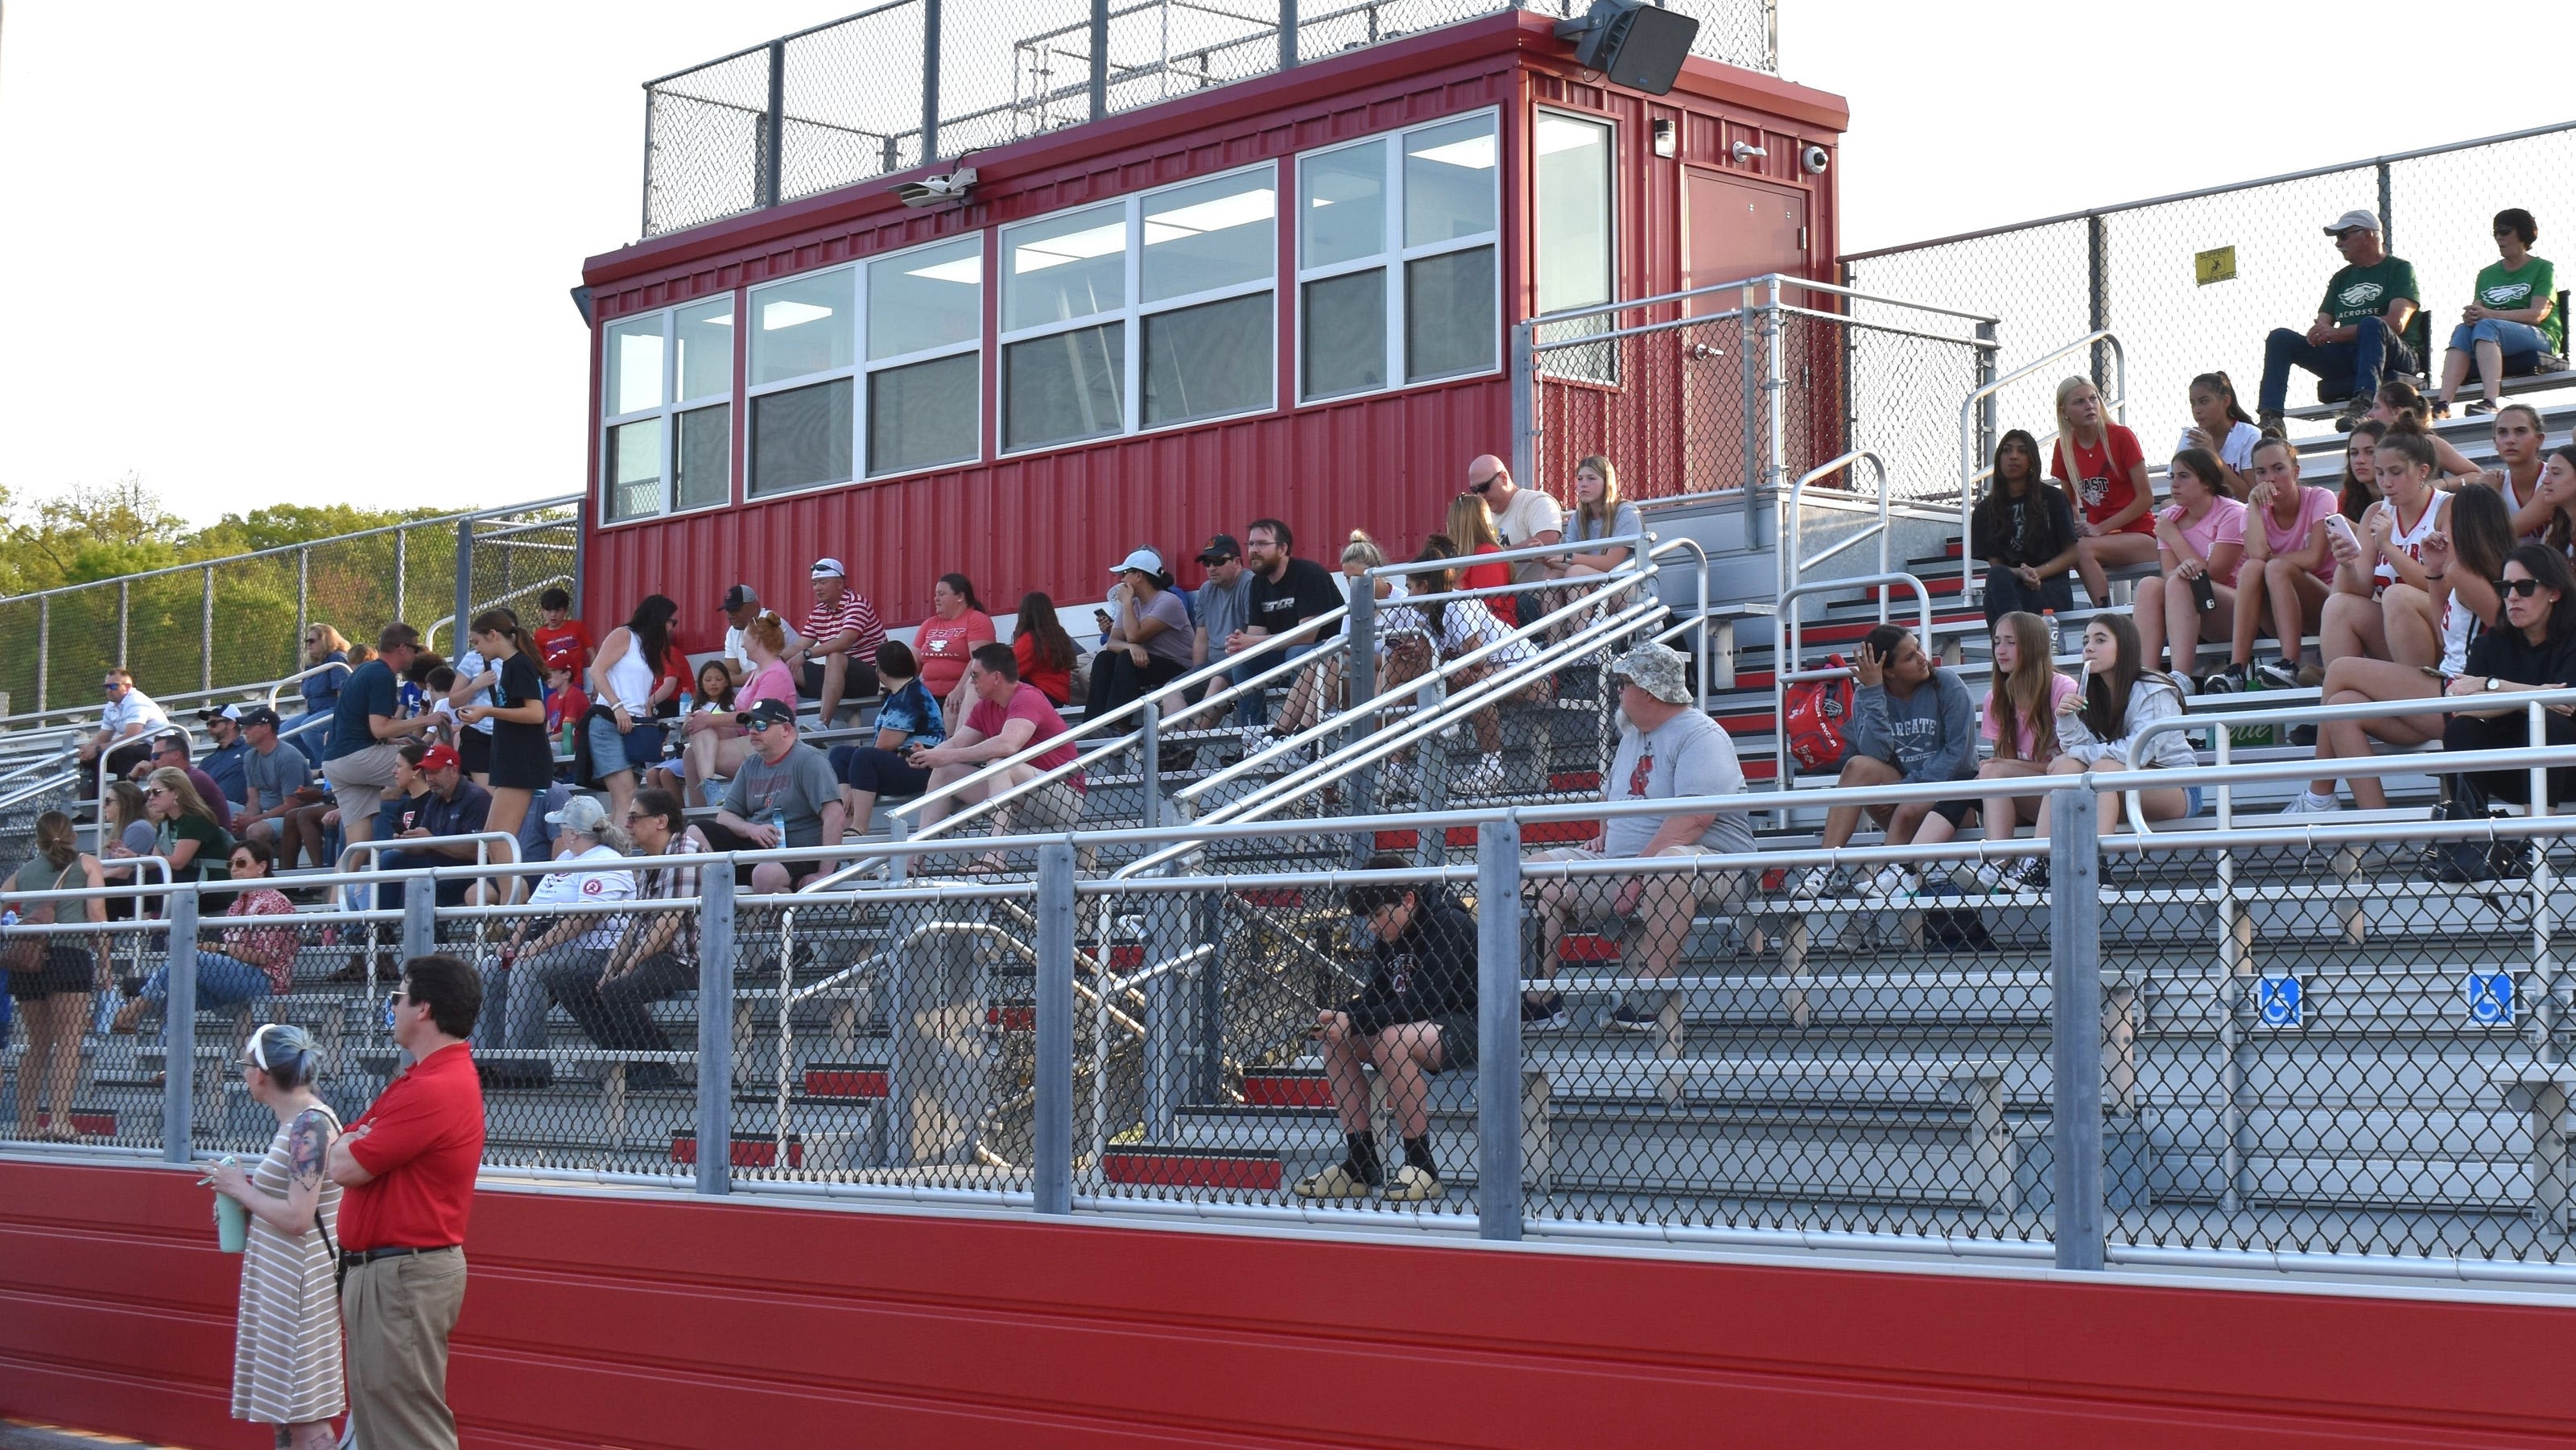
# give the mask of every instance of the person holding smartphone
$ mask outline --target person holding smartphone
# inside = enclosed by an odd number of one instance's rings
[[[877,717],[877,733],[871,745],[834,745],[828,756],[853,833],[863,835],[869,830],[875,803],[882,795],[917,796],[928,788],[930,769],[912,763],[913,752],[940,744],[944,736],[942,707],[925,683],[913,652],[900,641],[889,641],[879,649],[878,672],[885,695]]]

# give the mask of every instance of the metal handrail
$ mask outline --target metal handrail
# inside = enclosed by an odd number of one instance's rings
[[[1888,573],[1890,566],[1889,544],[1892,530],[1887,467],[1883,457],[1871,449],[1854,449],[1805,472],[1793,483],[1783,506],[1786,516],[1782,530],[1782,542],[1775,556],[1776,595],[1784,601],[1793,587],[1803,582],[1808,569],[1873,536],[1879,542],[1878,573]],[[1801,522],[1804,493],[1810,484],[1852,469],[1864,461],[1872,467],[1877,484],[1877,522],[1810,560],[1798,556],[1802,532]]]
[[[1573,551],[1575,546],[1560,539],[1556,544],[1524,546],[1470,555],[1457,555],[1442,559],[1392,562],[1369,568],[1363,576],[1372,579],[1436,572],[1456,571],[1493,564],[1540,560],[1561,557]],[[1636,548],[1652,537],[1642,532],[1585,542],[1598,546],[1623,545]],[[1524,591],[1542,586],[1532,583],[1513,586]]]
[[[1664,553],[1686,547],[1695,559],[1696,567],[1694,572],[1696,608],[1693,617],[1678,624],[1668,634],[1696,626],[1695,675],[1698,708],[1706,712],[1711,681],[1711,670],[1709,573],[1710,562],[1704,547],[1687,534],[1654,544],[1644,551],[1644,560],[1650,565]],[[1668,635],[1658,634],[1655,641],[1662,644]]]
[[[2102,328],[2062,345],[1971,391],[1963,398],[1960,409],[1961,467],[1962,490],[1959,520],[1961,533],[1963,597],[1974,598],[1977,592],[1977,559],[1973,549],[1973,518],[1978,484],[1991,474],[1991,465],[1977,458],[1977,414],[1980,405],[2007,386],[2028,377],[2069,354],[2107,342],[2112,352],[2118,383],[2117,395],[2105,401],[2114,421],[2125,426],[2128,373],[2124,346],[2114,331]],[[2030,487],[2045,487],[2042,477],[2031,478]],[[2035,467],[2035,473],[2045,471],[2045,456]]]
[[[2352,720],[2366,721],[2397,716],[2501,713],[2502,709],[2527,708],[2531,741],[2545,741],[2545,714],[2554,706],[2576,707],[2576,687],[2544,690],[2483,693],[2471,696],[2438,696],[2337,705],[2327,704],[2191,714],[2150,722],[2131,736],[2125,763],[2131,771],[2143,770],[2146,748],[2162,736],[2209,728],[2217,729],[2213,770],[2231,768],[2233,726],[2248,725],[2306,725]],[[2220,827],[2232,825],[2232,789],[2224,775],[2216,782]],[[2532,766],[2532,811],[2547,814],[2545,768]],[[2127,792],[2124,803],[2133,830],[2151,835],[2136,791]],[[2337,758],[2330,765],[2323,758],[2303,763],[2302,774],[2314,779],[2322,767],[2339,776],[2350,762]]]
[[[344,660],[327,660],[274,682],[270,687],[265,702],[269,709],[274,712],[284,688],[308,678],[334,668],[353,673],[355,668]]]
[[[1909,299],[1876,294],[1793,274],[1769,273],[1648,297],[1559,310],[1534,317],[1531,322],[1551,325],[1582,318],[1658,306],[1667,306],[1722,293],[1740,293],[1745,289],[1776,284],[1863,301],[1908,308],[1990,324],[2001,322],[1997,317]],[[1569,346],[1600,341],[1602,334],[1590,334],[1550,346]]]
[[[170,717],[158,726],[148,727],[136,736],[127,738],[149,741],[172,731],[178,732],[187,740],[191,764],[196,759],[199,744],[197,731],[178,718]],[[103,800],[106,794],[108,759],[121,742],[111,742],[109,746],[100,750],[94,761],[92,799]]]
[[[1922,580],[1907,571],[1891,571],[1878,574],[1813,581],[1792,586],[1779,600],[1779,617],[1785,621],[1786,650],[1774,652],[1774,760],[1783,791],[1793,790],[1795,781],[1786,742],[1786,691],[1791,683],[1854,676],[1851,668],[1807,670],[1798,667],[1803,652],[1802,623],[1794,602],[1805,595],[1847,588],[1878,586],[1880,623],[1887,624],[1889,615],[1886,587],[1902,584],[1911,587],[1917,596],[1919,608],[1918,644],[1928,652],[1931,648],[1932,615],[1928,591]]]

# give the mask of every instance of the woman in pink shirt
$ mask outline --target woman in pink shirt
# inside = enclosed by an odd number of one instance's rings
[[[1990,693],[1981,712],[1979,734],[1991,752],[1976,774],[1977,781],[1999,781],[2042,776],[2062,752],[2056,725],[2066,701],[2076,695],[2076,683],[2053,669],[2054,631],[2052,623],[2026,611],[2011,611],[1997,618],[1992,637]],[[2041,796],[1992,795],[1983,798],[1976,808],[1988,840],[2010,839],[2023,820],[2037,821]],[[1947,808],[1929,813],[1913,837],[1913,844],[1934,844],[1952,839],[1958,827]]]
[[[707,717],[702,728],[689,733],[684,751],[684,804],[695,805],[703,802],[703,789],[710,780],[729,780],[753,749],[753,742],[738,723],[738,717],[763,699],[779,699],[795,709],[797,698],[795,679],[781,659],[787,645],[783,622],[776,613],[764,610],[743,632],[744,648],[753,666],[733,695],[729,710]]]
[[[974,647],[997,640],[995,624],[982,607],[967,576],[954,572],[942,575],[933,586],[934,615],[918,627],[912,647],[920,669],[919,680],[934,699],[948,705],[962,679]]]
[[[2235,584],[2245,551],[2245,507],[2229,493],[2228,472],[2214,455],[2196,447],[2176,454],[2169,467],[2168,492],[2171,504],[2157,515],[2156,532],[2162,575],[2139,583],[2134,605],[2144,667],[2154,669],[2169,635],[2174,675],[2188,679],[2193,672],[2202,635],[2232,635],[2235,618]],[[2202,607],[2203,580],[2211,605]]]
[[[2254,639],[2265,620],[2266,605],[2280,656],[2258,667],[2263,680],[2283,689],[2320,683],[2324,669],[2306,663],[2301,640],[2318,625],[2337,565],[2329,541],[2327,520],[2337,514],[2339,501],[2333,490],[2302,485],[2295,451],[2284,439],[2268,436],[2254,447],[2248,475],[2252,479],[2243,565],[2240,569],[2231,664],[2211,681],[2237,691],[2250,684]]]

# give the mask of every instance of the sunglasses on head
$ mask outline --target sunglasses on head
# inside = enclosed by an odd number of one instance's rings
[[[2523,598],[2534,597],[2543,586],[2539,580],[2529,578],[2501,580],[2498,588],[2506,595]]]

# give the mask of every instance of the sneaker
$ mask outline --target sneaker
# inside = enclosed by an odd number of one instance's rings
[[[2449,420],[2452,416],[2452,406],[2450,402],[2439,398],[2428,399],[2430,419],[2437,421]]]
[[[1794,900],[1815,900],[1831,893],[1835,886],[1836,870],[1830,866],[1818,865],[1807,869],[1793,880],[1788,894]]]
[[[2177,669],[2166,673],[2166,678],[2170,680],[2181,695],[2189,699],[2196,691],[2196,684],[2190,675],[2183,670]]]
[[[2348,433],[2361,421],[2367,417],[2374,400],[2373,394],[2357,394],[2348,401],[2332,421],[2336,432]]]
[[[1915,882],[1910,872],[1900,865],[1890,865],[1875,873],[1871,879],[1871,889],[1881,899],[1892,902],[1910,899],[1916,892]]]
[[[1291,1190],[1298,1197],[1312,1199],[1364,1199],[1371,1195],[1376,1186],[1353,1171],[1349,1163],[1339,1163],[1298,1181]],[[1398,1172],[1412,1171],[1409,1167]]]
[[[1569,1030],[1573,1022],[1564,1007],[1562,994],[1550,992],[1542,1001],[1532,1001],[1525,996],[1521,1003],[1521,1025],[1524,1033],[1550,1033]]]
[[[2317,742],[2317,727],[2312,724],[2291,725],[2286,735],[2286,743],[2295,747],[2313,747]]]
[[[2299,687],[2301,670],[2300,666],[2285,658],[2277,658],[2263,662],[2256,667],[2254,672],[2269,688],[2288,689]]]
[[[2017,883],[2024,862],[2016,860],[1982,863],[1973,871],[1973,879],[1978,887],[1989,892],[2012,890]]]
[[[1504,765],[1500,754],[1486,754],[1481,757],[1477,766],[1459,778],[1453,786],[1453,795],[1489,795],[1497,793],[1503,788],[1505,781]]]
[[[2343,807],[2339,797],[2320,798],[2302,789],[2278,814],[2284,816],[2321,815],[2338,813]]]
[[[1383,1189],[1383,1197],[1390,1202],[1420,1202],[1439,1199],[1445,1195],[1445,1184],[1432,1172],[1409,1163],[1398,1166],[1389,1177]]]
[[[2275,408],[2258,411],[2257,421],[2258,431],[2271,436],[2286,436],[2284,412]]]
[[[2250,670],[2246,664],[2233,663],[2204,677],[2198,682],[2199,692],[2206,694],[2235,693],[2244,691],[2250,682]]]
[[[1607,1019],[1608,1024],[1618,1029],[1632,1031],[1657,1031],[1662,1028],[1660,1009],[1648,1010],[1623,1001]]]
[[[2481,398],[2467,404],[2463,410],[2463,416],[2471,417],[2488,415],[2494,413],[2500,404]]]

